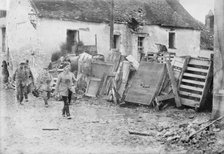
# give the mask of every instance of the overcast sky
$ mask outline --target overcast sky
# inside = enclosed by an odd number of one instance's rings
[[[198,20],[204,23],[205,21],[205,15],[207,15],[209,11],[210,10],[214,10],[214,0],[180,0],[180,2],[191,15]]]

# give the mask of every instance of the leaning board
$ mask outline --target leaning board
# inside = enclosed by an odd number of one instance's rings
[[[164,74],[166,73],[165,66],[165,64],[143,62],[142,62],[141,62],[138,70],[132,79],[130,86],[128,89],[125,100],[125,102],[137,103],[138,104],[150,105],[151,103],[158,94],[160,90]]]

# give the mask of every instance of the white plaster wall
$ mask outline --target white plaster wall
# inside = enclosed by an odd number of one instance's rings
[[[98,53],[102,54],[107,55],[107,54],[109,50],[109,30],[110,32],[109,26],[103,23],[102,24],[98,23],[89,23],[77,21],[64,21],[49,19],[41,19],[40,21],[40,25],[38,28],[38,36],[43,51],[51,54],[52,52],[57,51],[60,49],[60,45],[66,42],[67,32],[67,30],[79,30],[80,40],[81,41],[86,45],[95,45],[95,35],[97,38],[97,47]]]
[[[116,24],[115,23],[114,29],[115,33],[120,33],[121,41],[120,48],[120,52],[124,55],[129,55],[129,54],[133,55],[136,59],[137,60],[139,59],[138,48],[137,46],[138,36],[143,36],[145,37],[144,42],[144,51],[145,53],[150,52],[157,52],[158,50],[155,44],[158,43],[166,45],[168,49],[168,51],[173,52],[175,52],[177,56],[183,56],[190,55],[194,57],[197,57],[199,53],[200,49],[200,31],[188,29],[175,29],[174,32],[176,33],[175,38],[176,36],[175,43],[175,49],[169,49],[168,47],[169,39],[169,35],[170,29],[162,27],[156,25],[144,26],[142,30],[138,33],[134,33],[129,30],[126,25]]]
[[[169,35],[170,29],[162,27],[156,26],[148,26],[145,31],[147,33],[149,33],[148,46],[146,50],[146,51],[153,52],[157,51],[157,49],[155,45],[155,43],[158,43],[166,45],[166,46],[170,52],[175,52],[177,56],[183,56],[190,55],[194,57],[196,57],[197,56],[199,51],[200,51],[200,31],[196,30],[186,29],[176,29],[173,31],[171,32],[175,32],[175,49],[172,49],[168,48],[169,40]]]
[[[37,48],[37,40],[36,31],[37,31],[31,24],[29,19],[28,14],[32,8],[27,0],[12,0],[10,4],[9,10],[7,16],[6,30],[7,36],[7,41],[8,47],[14,61],[15,65],[18,65],[19,62],[26,59],[32,60],[31,52]]]
[[[86,45],[95,45],[95,35],[97,38],[97,47],[98,53],[107,56],[109,52],[110,46],[110,28],[108,24],[104,23],[95,23],[76,21],[65,21],[49,19],[44,19],[42,18],[37,20],[37,28],[35,29],[31,24],[28,15],[32,8],[27,0],[13,0],[10,6],[10,10],[8,14],[7,24],[7,28],[6,32],[8,35],[7,43],[13,58],[16,62],[18,62],[24,59],[29,59],[33,62],[33,66],[38,65],[42,66],[47,64],[41,64],[44,62],[49,63],[52,53],[60,49],[60,45],[66,42],[67,30],[79,30],[80,40]],[[186,55],[198,55],[196,51],[199,51],[200,45],[200,33],[199,31],[183,29],[175,29],[176,37],[176,50],[170,49],[168,50],[174,52],[179,56]],[[168,36],[170,29],[152,25],[146,26],[142,29],[141,33],[145,34],[144,47],[145,52],[156,52],[157,50],[155,43],[160,43],[166,45],[168,48]],[[114,32],[120,34],[120,51],[123,55],[127,55],[131,54],[138,60],[137,44],[138,34],[132,33],[128,27],[124,24],[114,24]],[[35,52],[35,56],[30,55],[33,52]]]
[[[132,39],[133,38],[132,33],[131,35],[129,28],[128,30],[127,25],[123,24],[115,24],[114,27],[114,34],[120,34],[120,42],[119,51],[120,51],[122,55],[127,55],[132,54],[133,45],[135,45],[131,42],[133,42]]]

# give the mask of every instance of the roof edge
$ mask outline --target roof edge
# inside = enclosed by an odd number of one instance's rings
[[[38,9],[33,1],[34,0],[28,0],[33,8],[35,12],[39,17],[40,13]]]

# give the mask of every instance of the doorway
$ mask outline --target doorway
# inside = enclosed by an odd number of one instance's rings
[[[67,30],[67,40],[66,41],[68,53],[69,51],[71,54],[72,50],[72,47],[79,42],[79,31],[75,30]]]
[[[113,42],[114,46],[113,48],[115,49],[119,49],[120,47],[120,35],[114,35],[114,44]]]

